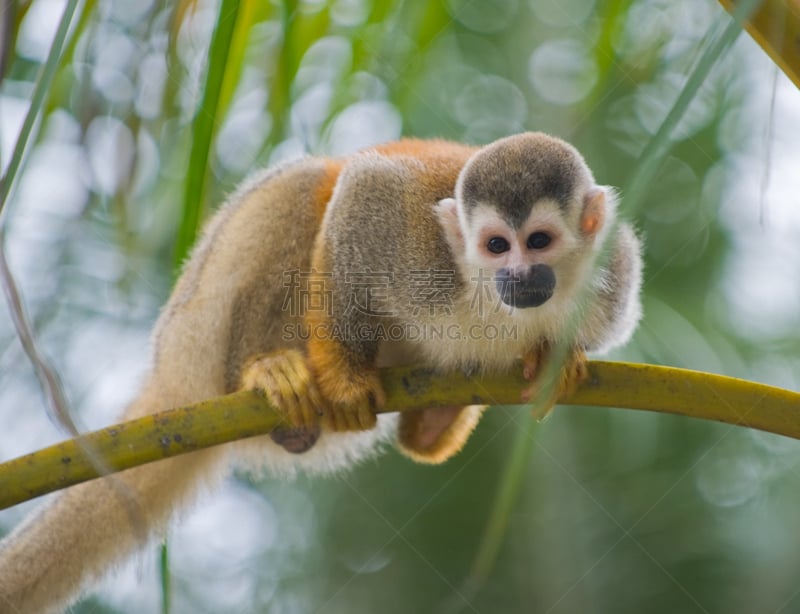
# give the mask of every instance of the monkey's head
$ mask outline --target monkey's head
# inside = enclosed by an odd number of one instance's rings
[[[466,264],[469,269],[482,271],[481,278],[492,274],[498,297],[508,306],[518,308],[539,307],[559,293],[570,295],[585,263],[613,211],[613,196],[608,189],[596,185],[591,172],[578,152],[564,141],[541,133],[524,133],[499,140],[477,151],[460,172],[454,199],[440,201],[439,212],[450,245],[456,259]]]

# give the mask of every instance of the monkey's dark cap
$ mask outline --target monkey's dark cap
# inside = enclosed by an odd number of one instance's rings
[[[555,200],[563,210],[567,208],[579,179],[585,177],[588,171],[582,157],[572,146],[561,140],[541,133],[526,133],[501,139],[481,149],[464,168],[461,179],[461,196],[468,213],[479,203],[494,205],[512,227],[519,228],[528,217],[533,206],[543,198]]]

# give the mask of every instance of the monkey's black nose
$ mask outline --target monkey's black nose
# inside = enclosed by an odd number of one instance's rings
[[[544,264],[537,264],[530,267],[527,271],[515,272],[506,268],[498,270],[495,276],[496,287],[501,300],[509,306],[522,308],[535,307],[542,305],[552,296],[556,285],[556,278],[552,268]]]

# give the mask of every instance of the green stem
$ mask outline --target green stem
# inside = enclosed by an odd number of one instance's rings
[[[666,117],[640,157],[641,161],[624,192],[624,206],[629,213],[635,211],[638,204],[661,163],[669,151],[669,141],[674,130],[708,76],[711,69],[724,52],[736,39],[742,31],[742,24],[757,6],[759,0],[749,0],[738,5],[731,22],[720,36],[711,44],[706,49]]]
[[[525,416],[522,427],[516,430],[516,436],[503,474],[485,530],[466,583],[467,592],[474,591],[482,585],[490,573],[506,534],[510,515],[520,492],[535,439],[538,423],[532,416]]]
[[[169,569],[169,548],[166,542],[161,545],[159,552],[159,571],[161,587],[161,595],[162,599],[161,606],[161,610],[162,614],[170,614],[171,594],[171,577]]]
[[[219,121],[218,112],[221,91],[233,34],[240,6],[239,0],[222,0],[219,10],[217,23],[212,38],[209,50],[209,66],[201,102],[194,119],[192,129],[193,138],[185,185],[183,213],[178,233],[174,256],[174,263],[178,268],[185,258],[194,242],[199,227],[208,173],[208,161],[212,144]]]
[[[6,172],[0,180],[0,232],[3,232],[2,213],[7,203],[13,185],[16,179],[33,133],[34,126],[43,106],[60,62],[72,19],[76,10],[79,0],[69,0],[60,21],[48,56],[42,68],[31,98],[31,103],[26,115]]]

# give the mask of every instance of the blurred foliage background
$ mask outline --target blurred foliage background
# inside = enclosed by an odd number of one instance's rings
[[[624,212],[646,235],[645,318],[633,342],[616,357],[713,371],[797,389],[800,370],[800,168],[800,94],[744,33],[719,59],[674,132],[667,155],[634,208],[623,197],[643,154],[712,36],[728,25],[730,18],[713,0],[447,0],[391,2],[376,0],[174,1],[85,0],[79,7],[69,42],[42,115],[38,141],[30,148],[5,213],[9,255],[41,342],[66,382],[75,417],[87,429],[113,422],[149,362],[147,335],[198,225],[250,171],[305,154],[341,154],[403,135],[450,138],[479,144],[522,130],[546,130],[578,145],[600,182],[621,187]],[[265,476],[238,476],[183,517],[168,539],[172,612],[553,612],[800,612],[800,443],[735,427],[620,410],[562,408],[538,426],[519,407],[491,410],[463,454],[441,467],[417,466],[391,452],[342,476],[284,482]],[[12,6],[8,62],[0,88],[0,167],[7,164],[66,1],[33,0]],[[14,457],[65,437],[47,418],[37,384],[6,316],[0,322],[0,460]],[[115,574],[73,612],[158,612],[163,598],[158,544]],[[0,530],[9,530],[35,503],[0,512]]]

